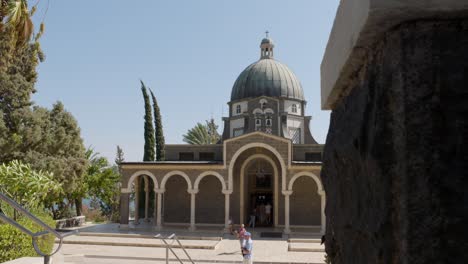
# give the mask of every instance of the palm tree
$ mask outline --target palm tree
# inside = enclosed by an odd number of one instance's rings
[[[183,141],[194,145],[215,144],[219,141],[220,137],[217,131],[217,125],[215,124],[213,119],[209,120],[211,121],[206,121],[206,125],[199,123],[193,128],[188,130],[187,134],[183,135]]]
[[[34,27],[31,18],[36,10],[36,5],[30,11],[28,8],[28,4],[27,0],[1,0],[0,11],[0,32],[4,32],[6,30],[11,30],[15,38],[17,46],[22,45],[26,43],[30,40],[32,36],[34,31]],[[41,30],[43,29],[43,25],[41,25]]]

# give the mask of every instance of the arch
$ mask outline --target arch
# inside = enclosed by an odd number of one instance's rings
[[[286,165],[280,154],[276,149],[269,145],[264,143],[252,143],[245,145],[236,151],[234,155],[232,156],[231,161],[229,165],[228,176],[228,186],[229,190],[233,190],[233,170],[237,159],[245,150],[256,147],[260,147],[269,150],[278,160],[280,164],[281,168],[281,175],[282,183],[281,181],[282,190],[286,190]],[[288,156],[288,160],[289,162],[289,158]]]
[[[277,226],[279,214],[278,209],[279,200],[278,195],[278,175],[279,171],[278,170],[277,165],[272,158],[264,154],[254,154],[244,161],[241,166],[240,177],[240,222],[242,222],[244,218],[244,192],[245,194],[244,187],[245,171],[246,167],[249,163],[251,161],[255,159],[263,159],[270,163],[274,171],[274,187],[273,191],[274,217],[274,226]]]
[[[294,183],[298,178],[302,176],[306,176],[310,177],[314,180],[317,185],[318,189],[317,192],[319,195],[323,195],[324,193],[323,186],[319,177],[313,173],[311,172],[299,172],[295,174],[291,179],[288,186],[288,190],[293,191],[293,189],[292,188]]]
[[[224,178],[218,172],[212,171],[205,171],[197,176],[197,177],[194,184],[194,189],[197,190],[200,182],[204,177],[209,176],[214,176],[218,178],[222,185],[222,191],[228,190],[226,188],[226,184]]]
[[[269,108],[266,108],[264,111],[265,114],[274,114],[274,113],[273,109]]]
[[[188,187],[187,191],[192,190],[192,185],[190,179],[187,174],[181,171],[171,171],[167,173],[166,173],[163,178],[161,182],[161,189],[165,190],[165,186],[167,181],[171,176],[178,175],[182,176],[186,181],[188,185]]]
[[[255,114],[263,114],[263,111],[259,108],[255,108],[257,109],[254,109],[252,113]]]
[[[132,175],[129,179],[127,183],[127,188],[122,188],[121,191],[123,193],[130,193],[131,191],[131,183],[139,176],[144,176],[144,175],[148,176],[152,179],[154,183],[155,189],[158,189],[159,187],[158,182],[154,174],[146,170],[142,170],[134,173]]]

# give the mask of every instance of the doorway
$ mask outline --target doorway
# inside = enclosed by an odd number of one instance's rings
[[[275,212],[273,212],[274,204],[273,188],[274,186],[274,172],[271,164],[262,159],[255,159],[247,169],[248,198],[246,210],[247,222],[250,227],[269,227],[273,226],[274,222],[273,216]]]

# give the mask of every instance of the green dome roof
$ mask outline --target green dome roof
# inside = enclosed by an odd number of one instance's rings
[[[263,40],[262,38],[261,44],[273,44],[273,40],[269,38],[264,38]]]
[[[258,61],[248,66],[238,77],[233,86],[231,96],[231,101],[241,100],[247,98],[263,96],[278,97],[282,97],[304,101],[303,89],[299,81],[292,71],[285,65],[271,58],[263,58]]]

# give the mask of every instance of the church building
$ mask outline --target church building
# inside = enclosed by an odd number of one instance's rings
[[[285,234],[291,233],[291,229],[312,228],[318,232],[325,233],[325,194],[320,177],[323,145],[315,141],[310,130],[311,117],[305,115],[306,102],[301,84],[293,72],[286,66],[274,58],[274,42],[267,36],[260,43],[260,59],[247,67],[239,76],[233,85],[229,104],[229,116],[223,118],[224,129],[220,143],[209,145],[165,144],[166,160],[150,162],[122,162],[120,227],[125,228],[143,221],[150,221],[158,229],[166,225],[187,225],[191,231],[203,226],[216,226],[228,228],[230,218],[234,224],[248,224],[251,216],[255,214],[255,226],[282,229]],[[138,208],[134,213],[130,214],[131,208]]]

